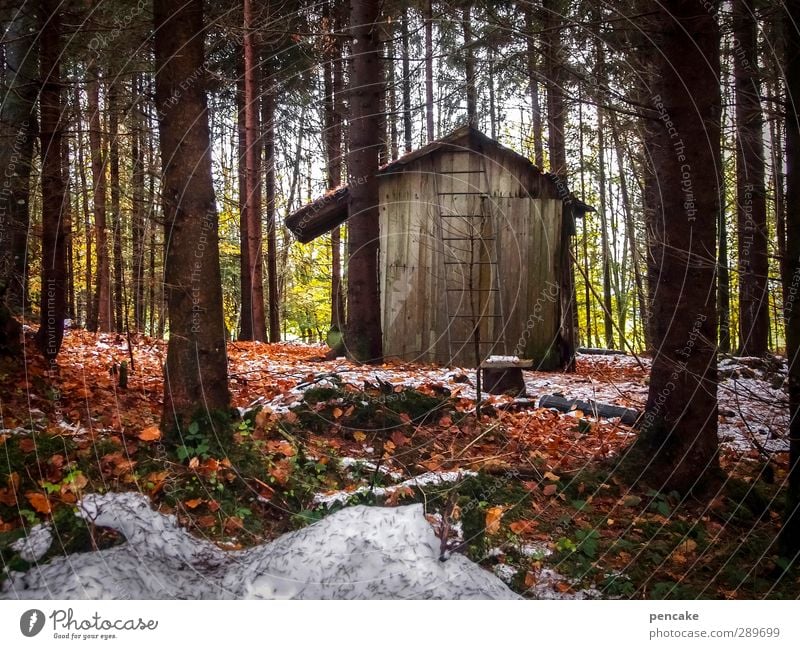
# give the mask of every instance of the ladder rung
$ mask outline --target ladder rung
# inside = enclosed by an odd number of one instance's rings
[[[485,314],[487,315],[482,315],[478,316],[478,319],[489,318],[500,318],[503,316],[496,314]],[[473,316],[469,315],[451,315],[453,316],[449,316],[449,318],[473,318]]]
[[[482,214],[442,214],[441,217],[444,218],[490,218],[490,215]]]
[[[445,261],[444,264],[447,265],[496,265],[497,263],[496,261],[482,262],[473,262],[463,261],[465,262],[458,261],[452,262],[454,261]]]
[[[467,340],[452,340],[450,344],[457,343],[455,344],[462,343],[470,343],[474,344],[475,342],[472,338]],[[490,345],[488,344],[494,345],[503,343],[505,341],[480,341],[479,344],[482,345]]]
[[[446,288],[446,291],[453,292],[457,291],[464,292],[496,292],[500,290],[496,288],[480,289],[472,288],[474,289],[464,288]]]
[[[443,240],[448,241],[493,241],[496,239],[493,237],[442,237]]]
[[[437,192],[439,196],[456,195],[478,195],[482,196],[489,197],[486,192],[465,192]]]

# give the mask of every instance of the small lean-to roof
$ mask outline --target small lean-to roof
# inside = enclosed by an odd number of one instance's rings
[[[328,192],[319,198],[297,210],[286,218],[285,224],[301,243],[306,243],[344,223],[348,217],[349,186],[343,185]],[[406,166],[437,151],[449,149],[462,150],[479,150],[485,153],[492,151],[512,158],[529,167],[537,173],[543,173],[529,159],[483,134],[476,129],[466,125],[455,130],[449,134],[422,147],[406,154],[380,168],[379,175],[394,173],[402,170]],[[580,201],[568,189],[563,197],[564,203],[572,207],[574,215],[581,215],[595,209]],[[554,185],[559,186],[557,177],[549,172],[544,174]]]

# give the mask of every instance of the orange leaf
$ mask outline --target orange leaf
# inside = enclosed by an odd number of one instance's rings
[[[364,432],[360,431],[355,431],[353,434],[354,439],[359,442],[364,442],[366,438],[366,434]]]
[[[500,523],[503,513],[503,507],[499,506],[495,506],[486,511],[485,523],[486,533],[490,535],[496,534],[500,528]]]
[[[544,486],[543,491],[544,495],[549,496],[551,496],[555,494],[557,490],[557,485],[553,484],[549,484],[549,485]]]
[[[153,425],[146,428],[139,433],[138,438],[143,441],[154,441],[160,439],[161,436],[161,432],[158,426]]]
[[[534,587],[537,582],[536,576],[533,572],[527,571],[524,580],[524,584],[526,588],[530,588]]]
[[[444,416],[438,421],[439,425],[444,427],[448,427],[452,425],[452,418],[449,416]]]
[[[343,414],[343,411],[339,408],[337,407],[333,409],[332,414],[333,418],[336,419],[340,418]]]
[[[190,509],[194,509],[196,508],[203,503],[203,499],[197,498],[193,499],[187,500],[184,503],[186,507]]]
[[[288,481],[289,476],[291,472],[291,467],[287,460],[282,460],[275,465],[270,471],[270,475],[281,485],[285,485]]]
[[[38,512],[44,514],[50,514],[52,510],[50,502],[45,494],[31,491],[25,493],[26,498],[34,509]]]
[[[0,490],[0,503],[1,503],[10,507],[17,505],[17,500],[14,491],[4,488]]]
[[[396,430],[392,433],[391,438],[392,442],[394,443],[396,447],[402,447],[409,443],[409,438],[404,435],[400,430]]]
[[[520,521],[515,521],[510,524],[509,528],[514,534],[521,535],[532,532],[538,525],[538,522],[534,521],[528,521],[522,520]]]
[[[36,445],[32,438],[22,438],[19,443],[19,447],[22,452],[27,453],[34,451],[36,449]]]

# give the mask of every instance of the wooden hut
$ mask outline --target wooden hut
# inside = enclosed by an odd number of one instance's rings
[[[467,125],[380,168],[380,283],[384,355],[410,360],[473,367],[492,354],[532,359],[542,370],[561,366],[573,354],[573,321],[565,322],[574,283],[569,248],[575,218],[592,209],[571,195],[562,179],[541,171],[526,158]],[[308,242],[347,221],[349,188],[343,185],[288,216],[286,224],[300,242]]]

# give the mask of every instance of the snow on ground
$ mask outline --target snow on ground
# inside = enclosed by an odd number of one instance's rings
[[[26,531],[26,536],[21,537],[11,545],[12,550],[19,552],[20,556],[24,561],[31,562],[37,561],[46,554],[52,544],[53,538],[51,528],[49,524],[39,524]]]
[[[478,475],[475,471],[463,470],[440,472],[427,472],[404,481],[395,485],[384,487],[372,487],[368,485],[362,486],[354,490],[342,490],[324,494],[317,494],[314,499],[315,504],[323,504],[329,507],[333,504],[340,503],[345,504],[352,496],[369,493],[379,497],[388,496],[399,490],[425,486],[431,484],[440,485],[455,482],[466,477]]]
[[[146,496],[134,493],[89,494],[79,503],[80,515],[97,525],[114,528],[125,536],[127,543],[100,551],[55,558],[51,563],[35,567],[26,573],[12,573],[0,592],[0,598],[107,599],[217,598],[295,599],[511,599],[519,597],[497,578],[458,553],[440,562],[440,545],[419,504],[393,508],[358,506],[344,509],[311,526],[281,536],[272,542],[243,551],[224,552],[209,542],[193,538],[177,524],[176,518],[153,511]]]

